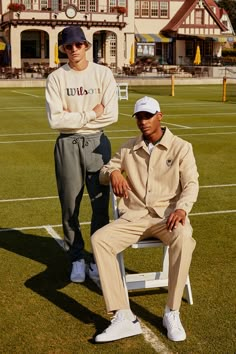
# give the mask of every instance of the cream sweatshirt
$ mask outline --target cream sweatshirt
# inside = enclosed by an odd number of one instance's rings
[[[116,82],[110,69],[101,65],[89,62],[87,68],[82,71],[77,71],[72,69],[66,64],[54,71],[48,76],[46,84],[46,107],[48,119],[51,128],[57,130],[61,133],[69,134],[73,133],[90,134],[101,131],[104,127],[118,121],[118,102]],[[100,103],[104,104],[104,114],[97,118],[93,108]]]

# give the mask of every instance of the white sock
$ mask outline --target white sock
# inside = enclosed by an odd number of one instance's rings
[[[132,312],[130,309],[123,309],[119,310],[120,314],[121,312],[122,314],[123,315],[125,319],[127,319],[131,321],[133,321],[137,318],[136,317]]]

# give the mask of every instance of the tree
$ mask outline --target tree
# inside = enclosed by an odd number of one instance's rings
[[[235,31],[236,31],[236,1],[234,0],[219,0],[217,3],[219,7],[224,8],[227,12],[230,19],[232,25]]]

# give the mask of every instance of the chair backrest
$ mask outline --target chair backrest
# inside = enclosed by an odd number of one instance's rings
[[[128,83],[117,83],[117,87],[118,99],[121,100],[128,100]]]

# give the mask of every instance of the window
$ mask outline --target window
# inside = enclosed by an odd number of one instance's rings
[[[169,16],[169,1],[151,0],[145,0],[147,1],[141,0],[135,0],[135,16],[137,17],[141,17],[162,18],[168,18]]]
[[[160,17],[168,17],[168,2],[160,2]]]
[[[204,52],[205,56],[212,56],[212,50],[213,52],[212,45],[212,41],[205,41],[204,44]]]
[[[144,17],[148,17],[149,15],[149,1],[141,1],[141,16]]]
[[[86,11],[86,0],[80,0],[79,3],[79,11],[84,12]]]
[[[40,2],[41,6],[40,4],[41,8],[42,9],[47,9],[48,8],[48,4],[47,0],[41,0],[41,4]]]
[[[88,11],[91,12],[96,12],[97,11],[96,6],[96,0],[90,0],[89,2],[89,6]]]
[[[140,3],[141,2],[137,1],[135,3],[135,16],[138,17],[140,16]]]
[[[194,47],[194,42],[189,40],[187,41],[186,42],[186,56],[189,57],[193,57],[194,55],[194,49],[193,45]]]
[[[160,42],[156,43],[156,56],[161,57],[162,55],[162,43],[158,43]]]
[[[158,2],[156,1],[151,1],[151,17],[158,17],[159,13],[158,14],[159,10],[158,12],[159,9],[158,6]]]
[[[222,20],[223,25],[228,29],[228,21],[226,20]]]
[[[155,44],[153,43],[138,43],[137,46],[137,57],[146,56],[154,56],[155,54]]]
[[[195,24],[201,25],[204,24],[204,13],[202,9],[196,9],[195,12]]]
[[[116,44],[116,36],[115,34],[111,34],[109,37],[110,45],[110,59],[111,63],[116,63],[116,53],[117,49]]]
[[[52,0],[51,2],[52,10],[59,10],[59,4],[58,0]]]

